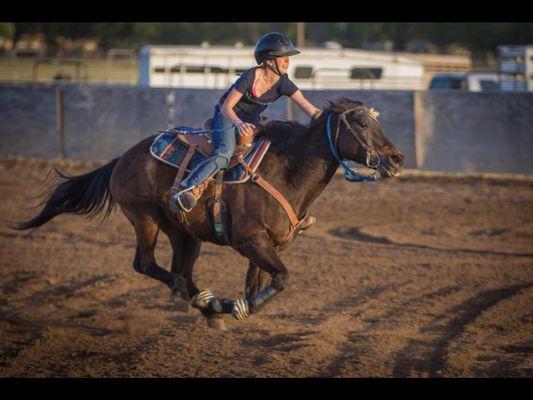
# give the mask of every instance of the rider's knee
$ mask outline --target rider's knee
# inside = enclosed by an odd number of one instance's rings
[[[223,155],[218,155],[214,157],[213,161],[216,165],[219,170],[221,169],[225,169],[228,165],[230,160],[231,154],[230,157],[227,157]]]

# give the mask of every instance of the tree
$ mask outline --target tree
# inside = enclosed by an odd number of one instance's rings
[[[0,37],[11,39],[13,39],[15,35],[15,24],[13,23],[0,23]]]

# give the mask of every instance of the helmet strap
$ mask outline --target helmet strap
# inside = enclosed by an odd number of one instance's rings
[[[277,57],[274,61],[275,68],[271,66],[270,65],[269,63],[265,63],[267,67],[268,68],[277,75],[280,76],[282,75],[279,69],[277,61]]]

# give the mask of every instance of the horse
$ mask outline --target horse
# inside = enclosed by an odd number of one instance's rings
[[[297,236],[288,219],[287,214],[276,200],[252,180],[242,184],[224,185],[221,196],[227,206],[230,236],[228,242],[222,244],[216,234],[206,206],[214,194],[214,181],[209,184],[195,207],[183,219],[178,219],[168,206],[176,169],[153,158],[149,150],[155,136],[150,136],[133,146],[122,155],[99,168],[79,176],[69,176],[57,171],[63,180],[52,189],[39,215],[16,225],[19,230],[35,228],[63,213],[73,213],[92,218],[99,215],[106,219],[117,204],[134,228],[137,244],[133,264],[134,270],[162,282],[168,286],[173,300],[192,305],[203,314],[209,327],[226,331],[223,314],[232,314],[235,319],[242,320],[259,311],[288,285],[289,273],[279,254],[291,245]],[[404,156],[385,136],[375,111],[359,102],[342,97],[324,107],[322,114],[307,125],[292,121],[269,121],[258,135],[271,141],[271,146],[258,169],[262,177],[283,194],[300,220],[306,216],[311,205],[327,186],[340,165],[345,167],[344,159],[373,168],[380,179],[399,176],[403,165]],[[199,291],[193,280],[192,272],[204,241],[230,246],[249,261],[245,282],[244,299],[220,299],[210,290]],[[169,237],[173,253],[170,271],[157,264],[154,254],[159,230]],[[271,282],[263,288],[264,278],[269,276]],[[336,127],[334,135],[331,126]]]

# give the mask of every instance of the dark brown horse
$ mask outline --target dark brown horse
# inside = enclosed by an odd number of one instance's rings
[[[38,227],[57,215],[64,213],[84,214],[91,217],[103,212],[108,216],[114,205],[118,204],[135,229],[137,247],[133,265],[135,270],[165,283],[175,297],[189,301],[204,314],[210,326],[224,329],[222,314],[231,313],[236,319],[242,319],[259,310],[265,303],[285,288],[290,274],[278,254],[296,238],[294,234],[287,238],[291,226],[287,215],[277,201],[259,186],[251,181],[236,185],[224,185],[222,197],[229,210],[229,245],[249,260],[249,269],[246,277],[245,298],[237,300],[218,299],[209,291],[200,292],[192,278],[192,271],[200,252],[201,243],[205,241],[221,244],[215,234],[206,203],[213,196],[214,186],[211,182],[197,205],[187,216],[188,224],[181,224],[169,209],[168,203],[176,169],[154,159],[150,154],[149,148],[153,140],[153,135],[138,143],[121,156],[100,168],[80,176],[61,176],[66,179],[54,189],[39,215],[19,225],[19,230]],[[328,185],[339,165],[332,148],[344,159],[368,165],[369,159],[381,177],[398,176],[403,164],[403,157],[385,136],[373,110],[349,99],[340,99],[326,107],[321,117],[306,126],[293,122],[274,121],[266,124],[263,135],[271,140],[272,144],[257,172],[282,193],[292,206],[298,217],[303,218],[313,202]],[[154,254],[159,229],[168,235],[173,251],[171,271],[157,265]],[[262,272],[272,276],[269,285],[262,289]],[[333,136],[330,143],[327,133],[328,123]]]

